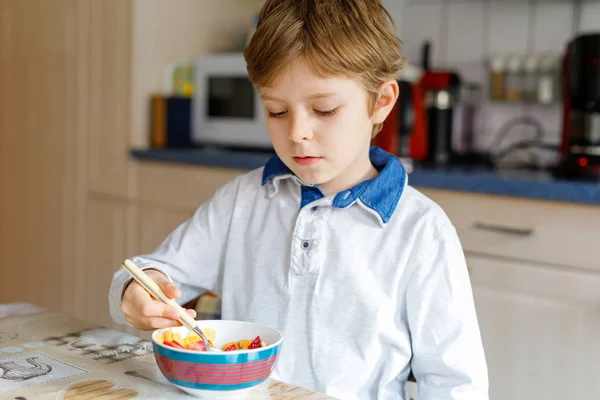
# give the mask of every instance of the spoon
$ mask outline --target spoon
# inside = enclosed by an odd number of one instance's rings
[[[185,327],[199,335],[205,343],[207,351],[212,352],[222,352],[222,350],[211,346],[204,334],[197,326],[197,321],[187,313],[185,309],[178,304],[172,299],[168,298],[156,283],[142,270],[130,260],[126,259],[123,263],[122,266],[143,288],[160,301],[173,307],[177,310],[180,316],[179,320]]]

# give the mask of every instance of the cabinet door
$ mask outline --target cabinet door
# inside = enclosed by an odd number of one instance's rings
[[[130,144],[131,122],[130,96],[132,77],[132,31],[132,2],[119,0],[89,1],[94,17],[89,19],[90,35],[88,52],[90,60],[89,97],[92,99],[89,104],[88,162],[88,188],[92,193],[127,197],[133,189],[130,185],[131,160],[127,150]]]
[[[458,231],[464,249],[471,252],[499,257],[509,257],[529,262],[583,268],[600,272],[600,264],[591,254],[597,243],[597,230],[600,223],[600,207],[589,205],[528,199],[424,188],[420,188],[422,192],[431,198],[443,208]]]
[[[85,87],[89,77],[89,34],[88,23],[91,18],[90,2],[73,0],[0,0],[0,303],[25,301],[57,311],[73,312],[73,276],[82,275],[77,263],[82,260],[86,178],[80,161],[85,155],[85,138],[87,134],[88,94]]]
[[[128,252],[128,233],[127,228],[132,208],[125,201],[99,197],[88,199],[86,225],[86,259],[84,264],[78,267],[85,270],[85,288],[78,287],[77,298],[79,307],[84,309],[77,312],[77,316],[111,328],[123,329],[124,327],[114,323],[109,313],[108,300],[108,294],[113,274],[118,269],[125,258],[130,256]]]
[[[196,209],[204,202],[211,198],[218,189],[238,176],[249,172],[247,170],[222,168],[148,162],[139,162],[139,200],[145,204],[164,208],[184,210]]]
[[[138,248],[137,254],[148,253],[152,251],[178,226],[193,215],[195,209],[184,210],[178,209],[171,209],[167,207],[155,207],[142,205],[139,207]]]
[[[521,264],[510,261],[467,255],[477,312],[488,364],[490,380],[490,400],[571,399],[600,399],[600,388],[594,375],[600,370],[599,332],[600,274],[534,265]]]

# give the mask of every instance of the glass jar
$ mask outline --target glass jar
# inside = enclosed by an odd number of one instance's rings
[[[521,99],[526,102],[530,102],[533,103],[537,102],[538,94],[538,75],[539,57],[535,55],[530,55],[524,60],[523,75],[521,93]]]
[[[537,103],[545,105],[550,105],[554,104],[559,100],[560,94],[561,79],[560,78],[560,56],[555,54],[547,54],[541,59],[537,84]]]
[[[509,57],[507,64],[507,70],[505,84],[505,101],[510,102],[516,102],[522,99],[521,93],[523,83],[522,80],[522,75],[523,67],[522,58],[518,55],[514,54]]]
[[[490,72],[489,81],[490,79],[490,96],[491,100],[496,101],[503,101],[505,96],[505,75],[506,61],[504,56],[498,54],[491,57],[489,66]]]

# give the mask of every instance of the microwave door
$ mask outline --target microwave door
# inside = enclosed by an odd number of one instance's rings
[[[239,75],[213,73],[205,75],[204,81],[195,95],[194,116],[195,121],[194,136],[196,143],[203,145],[209,145],[254,148],[271,150],[272,146],[266,127],[263,109],[259,93],[255,90],[247,76]]]

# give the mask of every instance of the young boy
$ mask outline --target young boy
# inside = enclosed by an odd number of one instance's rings
[[[207,289],[222,294],[222,318],[255,321],[277,328],[284,334],[284,344],[273,377],[342,399],[403,399],[405,381],[412,370],[418,382],[420,399],[488,399],[487,370],[464,256],[455,229],[440,207],[408,185],[406,173],[398,158],[370,145],[370,141],[392,109],[398,95],[397,74],[404,64],[398,41],[388,22],[388,14],[377,0],[267,0],[259,17],[259,24],[245,52],[249,76],[262,98],[270,136],[277,155],[263,167],[238,177],[219,189],[189,220],[180,226],[151,254],[132,258],[152,276],[169,296],[183,304]],[[110,294],[111,315],[118,323],[128,322],[141,330],[178,325],[175,311],[155,301],[121,269],[115,273]]]

